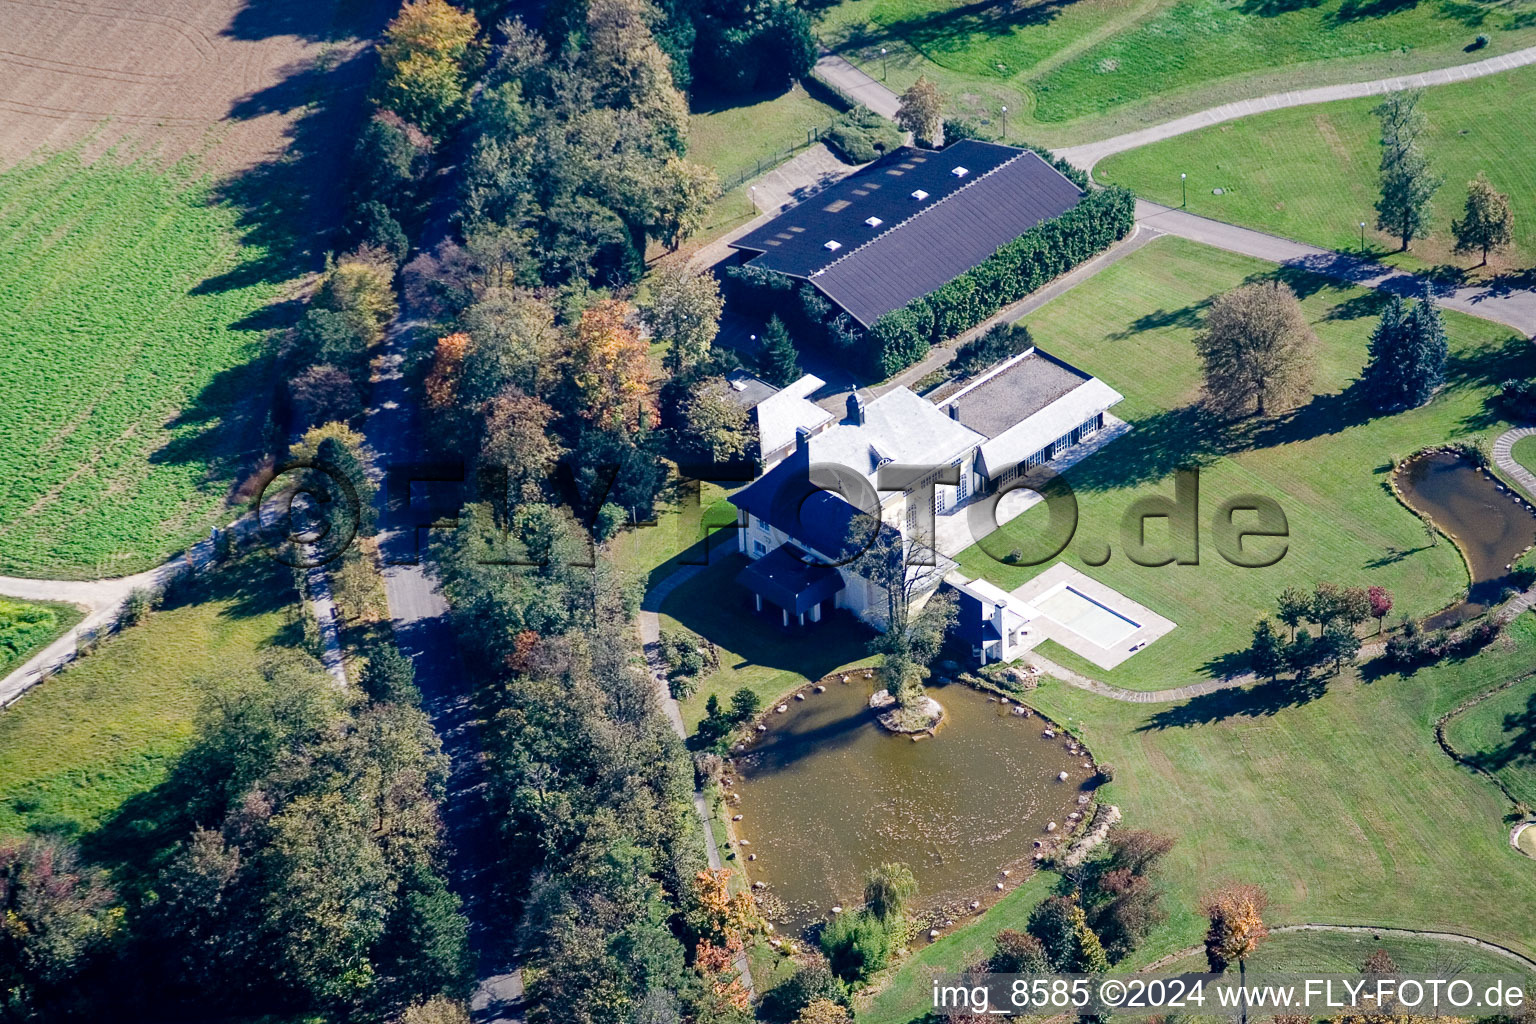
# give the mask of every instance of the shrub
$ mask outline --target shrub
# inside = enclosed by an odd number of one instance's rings
[[[624,508],[611,502],[602,505],[598,511],[595,527],[598,541],[606,541],[615,536],[626,522],[628,518]]]
[[[973,375],[1000,361],[1022,353],[1033,344],[1031,335],[1026,325],[1016,323],[996,325],[981,335],[959,346],[950,365],[955,375],[964,377]]]
[[[662,634],[660,640],[660,651],[663,658],[668,664],[671,675],[696,676],[705,668],[705,658],[700,648],[699,637],[689,632],[668,631]]]
[[[119,629],[130,627],[143,621],[160,603],[160,595],[152,590],[145,588],[136,588],[130,592],[118,614],[116,624]]]
[[[420,706],[421,694],[415,683],[413,664],[400,653],[392,642],[385,641],[378,644],[368,658],[359,680],[362,689],[372,701]]]
[[[1500,402],[1512,419],[1523,420],[1536,418],[1536,377],[1525,379],[1511,379],[1503,381],[1501,385]]]
[[[349,421],[362,412],[362,402],[351,376],[336,366],[326,363],[322,363],[309,367],[290,381],[289,387],[296,427],[304,429],[324,423]]]
[[[818,1000],[828,1000],[843,1006],[848,1006],[847,990],[823,960],[816,959],[797,966],[792,974],[765,994],[761,1006],[761,1016],[770,1021],[791,1022],[805,1007]]]
[[[864,981],[889,963],[893,945],[891,935],[884,924],[867,912],[841,914],[832,920],[822,932],[820,942],[832,971],[845,981]]]
[[[945,147],[966,139],[992,141],[996,139],[996,133],[988,131],[977,118],[946,118],[943,122],[943,138]]]
[[[732,696],[731,700],[733,716],[739,721],[748,721],[756,715],[761,707],[761,698],[753,691],[746,687],[741,687]]]
[[[1509,573],[1507,578],[1512,586],[1519,590],[1527,590],[1536,584],[1536,566],[1526,564],[1518,565]]]
[[[1485,34],[1478,34],[1475,38],[1469,49],[1474,50],[1478,50],[1484,48],[1489,45],[1489,37]]]
[[[831,125],[825,140],[847,162],[859,164],[867,163],[900,147],[904,140],[904,134],[897,125],[866,107],[860,106],[841,114]]]
[[[347,237],[352,246],[373,248],[386,253],[397,267],[404,262],[410,247],[404,230],[386,205],[376,199],[360,203],[353,207],[346,227]]]
[[[697,691],[698,680],[694,676],[675,673],[669,673],[668,682],[669,692],[674,699],[680,701],[688,699]]]

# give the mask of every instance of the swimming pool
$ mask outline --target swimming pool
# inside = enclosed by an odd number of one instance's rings
[[[1099,647],[1110,648],[1121,643],[1140,628],[1140,624],[1110,609],[1070,586],[1065,586],[1050,595],[1032,602],[1038,610],[1056,622],[1081,635]]]

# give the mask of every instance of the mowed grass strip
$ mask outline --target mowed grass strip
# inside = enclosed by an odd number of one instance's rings
[[[264,333],[246,322],[272,298],[275,286],[250,269],[265,253],[239,243],[234,211],[215,203],[206,184],[188,180],[188,170],[104,158],[88,165],[66,151],[0,173],[0,285],[0,429],[0,571],[36,576],[118,575],[148,568],[205,531],[221,512],[241,456],[256,442],[263,412]]]
[[[1178,624],[1175,629],[1112,670],[1103,670],[1048,640],[1040,653],[1106,682],[1144,691],[1179,686],[1243,668],[1233,653],[1247,648],[1253,622],[1272,612],[1276,595],[1288,585],[1309,589],[1320,579],[1353,586],[1381,585],[1396,595],[1395,615],[1425,616],[1459,599],[1469,577],[1454,545],[1430,538],[1419,519],[1399,505],[1387,487],[1390,459],[1447,440],[1494,436],[1503,429],[1487,402],[1494,389],[1528,360],[1529,343],[1498,325],[1453,313],[1445,315],[1451,350],[1447,387],[1428,406],[1399,415],[1378,417],[1349,388],[1365,362],[1367,339],[1379,315],[1380,295],[1306,275],[1288,275],[1320,340],[1312,399],[1289,416],[1230,424],[1212,420],[1198,408],[1202,371],[1192,343],[1209,301],[1238,284],[1276,274],[1275,266],[1174,238],[1160,238],[1025,318],[1039,347],[1105,380],[1127,397],[1113,411],[1135,429],[1064,473],[1077,495],[1080,523],[1062,559]],[[1173,495],[1173,472],[1181,466],[1199,467],[1200,564],[1144,567],[1127,559],[1120,528],[1126,513],[1140,496]],[[1243,568],[1230,563],[1216,550],[1212,522],[1222,501],[1251,493],[1278,501],[1289,522],[1284,557],[1268,568]],[[1012,590],[1050,565],[1014,566],[998,561],[1012,550],[1042,550],[1048,510],[1037,505],[958,557],[964,571]],[[1150,520],[1147,538],[1158,543],[1167,535],[1166,520]],[[1275,553],[1277,541],[1249,540],[1255,550]]]
[[[1516,799],[1536,808],[1536,678],[1523,680],[1448,721],[1445,728],[1446,740],[1460,755],[1494,774]]]
[[[1383,949],[1404,973],[1417,973],[1424,977],[1451,977],[1472,974],[1491,974],[1523,980],[1526,986],[1536,982],[1536,973],[1512,958],[1470,945],[1428,938],[1316,931],[1276,933],[1264,939],[1248,964],[1248,970],[1280,974],[1357,973],[1370,955]],[[1203,972],[1209,969],[1203,952],[1171,963],[1157,973]]]
[[[84,612],[74,605],[52,602],[26,602],[0,597],[0,678],[21,665],[34,654],[65,633],[83,618]]]
[[[236,568],[222,569],[202,600],[161,609],[31,691],[0,715],[0,836],[14,836],[36,829],[74,834],[88,833],[103,824],[130,798],[156,787],[191,740],[196,712],[209,688],[239,672],[251,672],[263,651],[294,638],[291,576],[281,566],[259,559]]]
[[[1522,467],[1536,474],[1536,436],[1527,436],[1517,440],[1512,447],[1511,455]]]
[[[1284,683],[1245,691],[1228,691],[1178,704],[1149,706],[1111,701],[1050,680],[1029,701],[1085,740],[1099,762],[1115,765],[1115,780],[1101,791],[1101,798],[1122,808],[1127,826],[1152,828],[1178,837],[1161,876],[1170,898],[1171,919],[1138,953],[1141,963],[1200,943],[1206,925],[1198,910],[1201,896],[1227,879],[1260,884],[1272,897],[1271,924],[1355,924],[1456,932],[1495,941],[1529,956],[1536,952],[1536,869],[1508,843],[1507,801],[1494,785],[1451,760],[1435,743],[1434,720],[1477,693],[1536,669],[1536,618],[1521,616],[1502,641],[1472,658],[1363,682],[1351,671],[1320,691]]]
[[[1379,125],[1370,110],[1381,101],[1376,97],[1276,111],[1210,127],[1110,157],[1095,166],[1095,177],[1102,182],[1120,184],[1153,201],[1176,206],[1182,202],[1179,173],[1188,173],[1188,209],[1194,213],[1339,250],[1358,251],[1361,243],[1360,222],[1366,222],[1366,244],[1374,251],[1391,253],[1400,241],[1376,230],[1374,204],[1379,195]],[[1536,68],[1526,68],[1426,90],[1421,106],[1430,126],[1422,144],[1433,171],[1445,179],[1434,200],[1430,235],[1412,244],[1415,263],[1453,262],[1470,268],[1482,257],[1452,254],[1451,222],[1462,215],[1467,183],[1481,171],[1512,202],[1515,246],[1505,257],[1494,256],[1494,266],[1527,265],[1536,260],[1536,172],[1527,156],[1536,144],[1536,120],[1525,114],[1536,101]]]
[[[1381,5],[1351,0],[1323,0],[1317,3],[1235,3],[1228,0],[1082,0],[1068,5],[1042,0],[1003,5],[974,4],[958,0],[846,0],[822,13],[817,29],[824,42],[900,92],[921,74],[936,80],[957,113],[984,118],[1001,128],[1001,106],[1006,104],[1009,135],[1055,146],[1090,141],[1235,99],[1314,85],[1372,79],[1461,64],[1536,43],[1536,24],[1529,3],[1447,2]],[[1486,48],[1467,50],[1478,33],[1490,37]]]

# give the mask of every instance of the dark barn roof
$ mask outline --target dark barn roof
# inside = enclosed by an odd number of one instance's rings
[[[904,148],[783,213],[769,223],[732,243],[737,248],[761,253],[750,264],[809,280],[833,301],[867,327],[880,316],[930,292],[984,261],[998,249],[1043,221],[1061,215],[1079,201],[1082,191],[1034,152],[966,139],[938,152]],[[913,198],[914,191],[926,193],[925,199]]]

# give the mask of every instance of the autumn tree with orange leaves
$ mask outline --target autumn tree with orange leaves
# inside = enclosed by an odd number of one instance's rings
[[[1220,888],[1206,898],[1204,908],[1210,924],[1205,941],[1207,959],[1212,972],[1223,974],[1233,961],[1239,965],[1240,982],[1245,985],[1245,962],[1268,933],[1262,917],[1269,899],[1263,889],[1255,885],[1233,883]],[[1247,1006],[1244,1002],[1241,1015],[1243,1024],[1247,1022]]]
[[[437,339],[431,368],[425,380],[425,390],[428,404],[435,409],[447,409],[455,404],[465,356],[471,344],[471,338],[465,333],[455,333]]]
[[[648,349],[630,323],[632,310],[628,303],[614,299],[606,299],[587,309],[579,320],[576,342],[571,355],[572,377],[582,404],[580,415],[597,426],[637,429],[643,415],[647,424],[655,424],[657,414],[654,398],[650,393],[650,365]]]

